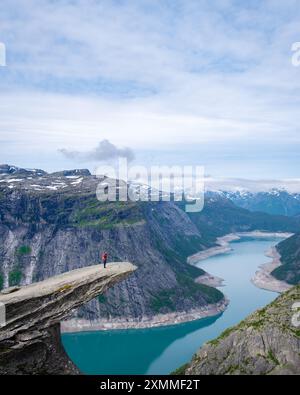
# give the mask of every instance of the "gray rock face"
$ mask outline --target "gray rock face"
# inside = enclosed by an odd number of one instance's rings
[[[208,375],[244,374],[257,375],[300,374],[300,327],[294,324],[296,311],[294,306],[295,302],[300,302],[300,286],[296,286],[280,296],[273,302],[264,308],[251,315],[238,325],[225,331],[220,337],[204,345],[194,357],[190,364],[185,370],[185,374]]]
[[[58,177],[62,176],[66,177],[75,176],[91,176],[91,174],[89,170],[87,169],[75,169],[71,170],[64,170],[59,172],[51,173],[51,176],[58,176]]]
[[[6,325],[0,329],[0,374],[59,374],[80,373],[68,358],[63,349],[60,340],[60,321],[68,316],[74,309],[101,294],[109,287],[122,280],[137,268],[128,262],[113,263],[109,268],[104,269],[98,265],[71,271],[16,290],[11,290],[11,293],[0,294],[0,303],[6,307]]]
[[[44,176],[48,173],[40,169],[25,169],[5,164],[0,164],[0,175],[6,175],[26,177],[33,176],[35,177],[40,176]]]

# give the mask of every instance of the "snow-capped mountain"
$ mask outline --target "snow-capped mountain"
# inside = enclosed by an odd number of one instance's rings
[[[282,215],[291,216],[300,215],[300,193],[293,193],[281,188],[273,188],[268,191],[254,192],[245,189],[241,189],[234,191],[226,191],[222,190],[218,191],[208,191],[207,194],[220,195],[229,199],[238,206],[253,211],[260,211],[275,215]]]

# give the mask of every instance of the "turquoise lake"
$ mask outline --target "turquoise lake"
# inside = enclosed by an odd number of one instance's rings
[[[214,317],[177,325],[159,328],[85,332],[66,334],[62,335],[63,344],[70,358],[84,374],[167,374],[190,360],[192,356],[203,343],[216,337],[227,328],[238,323],[250,313],[272,301],[277,295],[276,293],[259,289],[250,282],[259,265],[271,260],[265,256],[265,252],[282,240],[278,238],[254,239],[244,238],[239,241],[231,243],[232,251],[228,253],[209,258],[199,263],[199,267],[225,280],[225,285],[219,289],[231,300],[229,306],[224,313]]]

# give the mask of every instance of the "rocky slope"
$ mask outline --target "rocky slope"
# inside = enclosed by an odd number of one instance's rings
[[[35,284],[19,288],[11,288],[0,294],[0,301],[1,307],[5,306],[5,319],[4,326],[0,328],[0,375],[7,374],[70,374],[79,373],[78,369],[71,362],[63,350],[60,338],[60,321],[70,314],[72,310],[101,294],[109,287],[122,280],[136,269],[132,264],[124,262],[112,264],[106,269],[95,266],[79,269],[56,276]]]
[[[169,202],[99,202],[96,197],[97,186],[107,184],[106,178],[97,178],[84,169],[47,174],[40,170],[26,170],[6,165],[0,168],[0,288],[18,284],[27,284],[45,279],[63,272],[97,263],[101,251],[108,250],[110,260],[131,260],[139,269],[127,280],[111,289],[100,298],[95,299],[77,313],[78,317],[93,321],[99,318],[113,320],[140,320],[144,317],[151,317],[159,313],[188,312],[221,301],[223,294],[214,288],[196,283],[195,278],[203,274],[201,270],[185,263],[188,256],[214,245],[216,238],[227,233],[260,229],[270,231],[285,231],[294,232],[299,229],[300,219],[256,213],[237,207],[229,200],[223,197],[207,196],[204,210],[200,213],[186,215],[182,204]]]
[[[272,303],[251,315],[238,325],[223,332],[220,337],[204,345],[194,357],[190,364],[176,373],[191,375],[221,375],[238,374],[261,375],[292,374],[300,374],[300,322],[299,317],[300,295],[300,286],[298,285],[280,296]]]
[[[291,237],[278,244],[276,248],[280,256],[281,265],[272,272],[273,276],[278,279],[286,282],[293,285],[300,283],[300,234],[298,233]]]

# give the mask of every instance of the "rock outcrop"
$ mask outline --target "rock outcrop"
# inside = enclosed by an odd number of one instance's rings
[[[77,374],[78,370],[68,358],[62,347],[60,339],[60,321],[67,317],[74,309],[101,294],[110,287],[125,278],[137,268],[128,262],[118,262],[110,265],[105,269],[97,265],[71,271],[25,287],[16,287],[6,290],[0,294],[0,303],[5,306],[6,316],[6,322],[4,327],[0,328],[0,374]]]
[[[190,364],[184,368],[184,374],[191,375],[227,375],[231,374],[266,375],[291,374],[300,374],[300,328],[299,324],[300,286],[298,285],[280,296],[269,305],[251,315],[238,325],[223,332],[220,337],[204,345],[194,357]]]

